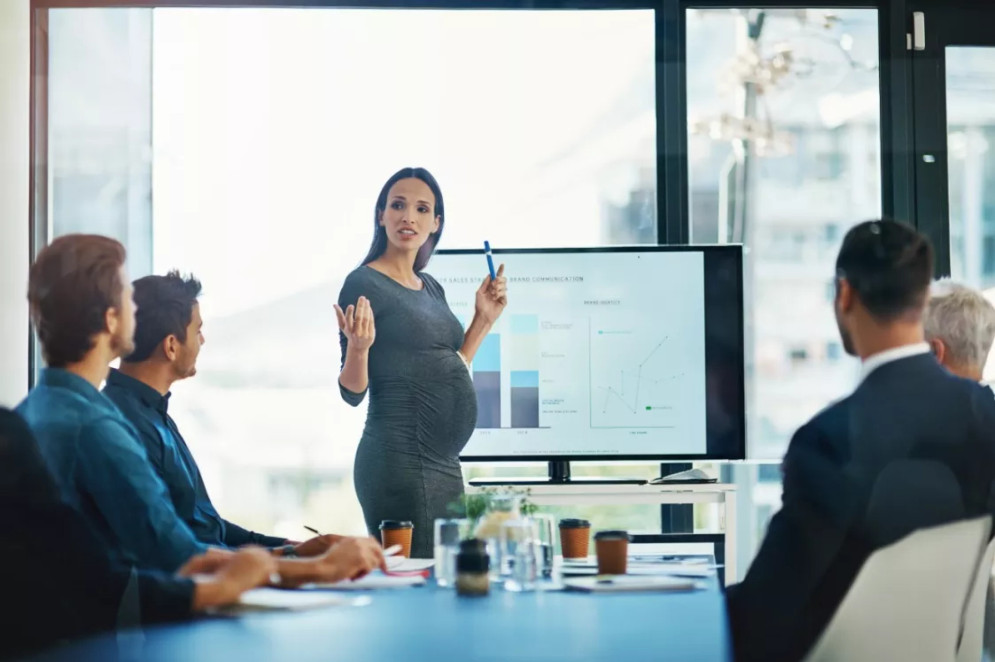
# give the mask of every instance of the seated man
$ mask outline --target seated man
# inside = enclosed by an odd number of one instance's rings
[[[58,238],[40,252],[29,274],[29,306],[48,368],[44,370],[37,386],[17,408],[32,430],[41,452],[66,502],[77,508],[121,564],[172,572],[207,548],[177,515],[164,484],[152,467],[135,429],[97,388],[107,377],[111,360],[133,351],[134,307],[124,266],[125,250],[118,241],[94,235],[69,235]],[[308,560],[281,560],[277,567],[284,583],[292,585],[307,581],[331,581],[360,575],[385,564],[378,544],[371,539],[349,539],[339,542],[327,552]]]
[[[869,554],[921,527],[940,524],[944,520],[929,521],[918,503],[908,503],[906,512],[870,517],[871,494],[881,472],[895,461],[911,458],[945,464],[960,487],[961,501],[951,519],[990,513],[989,499],[995,471],[995,397],[975,382],[953,376],[937,363],[924,339],[922,317],[933,269],[932,249],[927,239],[907,226],[886,220],[857,225],[846,234],[838,257],[835,311],[845,350],[863,360],[862,380],[851,395],[825,409],[795,433],[783,462],[783,507],[772,519],[765,539],[743,583],[728,588],[727,595],[734,649],[737,661],[801,660],[833,616]]]
[[[171,387],[176,381],[194,376],[200,348],[204,343],[203,326],[198,299],[202,285],[193,278],[184,279],[175,271],[165,276],[148,276],[133,282],[133,297],[137,307],[133,351],[122,358],[120,371],[111,369],[103,392],[134,426],[156,472],[166,485],[175,510],[202,543],[230,547],[254,544],[277,548],[276,553],[300,556],[320,554],[340,536],[326,535],[295,545],[281,538],[254,533],[224,519],[218,514],[208,494],[196,462],[168,409]]]
[[[175,576],[154,571],[136,571],[112,563],[109,552],[76,510],[63,503],[25,422],[10,410],[0,408],[0,528],[4,533],[0,546],[0,567],[5,567],[3,595],[10,608],[5,610],[3,635],[0,639],[0,658],[16,655],[63,640],[125,626],[177,620],[207,608],[234,602],[244,590],[267,583],[277,564],[273,557],[260,548],[241,550],[236,554],[196,556]]]
[[[951,373],[981,383],[990,350],[995,339],[995,308],[980,292],[944,279],[933,284],[924,316],[924,327],[925,337],[938,361]],[[985,618],[984,647],[991,657],[995,647],[995,587],[989,582],[986,599]]]
[[[956,375],[978,382],[982,381],[984,369],[995,335],[995,308],[980,292],[944,279],[933,284],[924,316],[924,327],[925,337],[940,364]]]

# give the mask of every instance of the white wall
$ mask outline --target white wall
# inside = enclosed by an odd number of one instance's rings
[[[28,188],[29,166],[29,98],[30,60],[29,0],[1,0],[0,5],[0,406],[14,406],[27,392],[28,332],[28,316],[26,298],[27,276],[29,264]]]

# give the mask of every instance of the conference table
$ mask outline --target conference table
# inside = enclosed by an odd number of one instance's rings
[[[458,597],[454,590],[438,588],[433,581],[418,587],[364,592],[370,598],[365,606],[335,606],[307,611],[255,613],[233,617],[204,618],[191,622],[102,635],[50,650],[29,659],[39,661],[109,662],[113,660],[162,662],[273,661],[413,662],[437,660],[522,661],[627,661],[632,660],[725,661],[731,659],[726,610],[716,578],[704,581],[701,589],[692,592],[591,594],[579,592],[549,591],[510,593],[494,585],[489,596],[474,598]]]

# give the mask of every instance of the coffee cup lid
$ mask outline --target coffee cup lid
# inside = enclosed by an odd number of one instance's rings
[[[630,537],[627,531],[621,530],[607,530],[598,532],[594,535],[595,540],[630,540]]]
[[[561,519],[558,525],[562,528],[588,528],[591,526],[589,520],[568,518],[566,519]]]
[[[414,525],[411,521],[389,520],[383,520],[380,525],[381,530],[388,529],[386,530],[399,529],[413,529]]]

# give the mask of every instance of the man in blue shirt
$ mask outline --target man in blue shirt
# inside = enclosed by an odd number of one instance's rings
[[[279,538],[252,532],[222,518],[212,504],[197,464],[168,409],[173,382],[196,375],[196,361],[204,341],[203,326],[198,299],[202,284],[192,277],[184,278],[174,271],[165,276],[148,276],[133,282],[133,294],[137,309],[133,353],[123,357],[120,370],[111,370],[103,392],[134,426],[155,470],[166,485],[175,510],[202,543],[230,547],[254,544],[279,548],[278,553],[301,556],[317,555],[339,540],[339,536],[326,535],[298,544]]]
[[[125,250],[116,240],[94,235],[64,235],[40,252],[30,271],[28,294],[30,310],[47,365],[37,385],[16,410],[34,432],[38,447],[66,502],[81,512],[89,527],[102,538],[115,563],[172,572],[209,547],[198,540],[174,509],[166,487],[153,468],[133,426],[98,388],[108,375],[110,361],[134,351],[135,306],[124,266]],[[314,544],[323,548],[310,559],[279,561],[277,568],[283,585],[296,585],[311,581],[331,581],[360,576],[384,564],[382,552],[374,540],[351,538],[336,542],[331,549],[326,539]],[[231,552],[214,550],[214,562]]]

